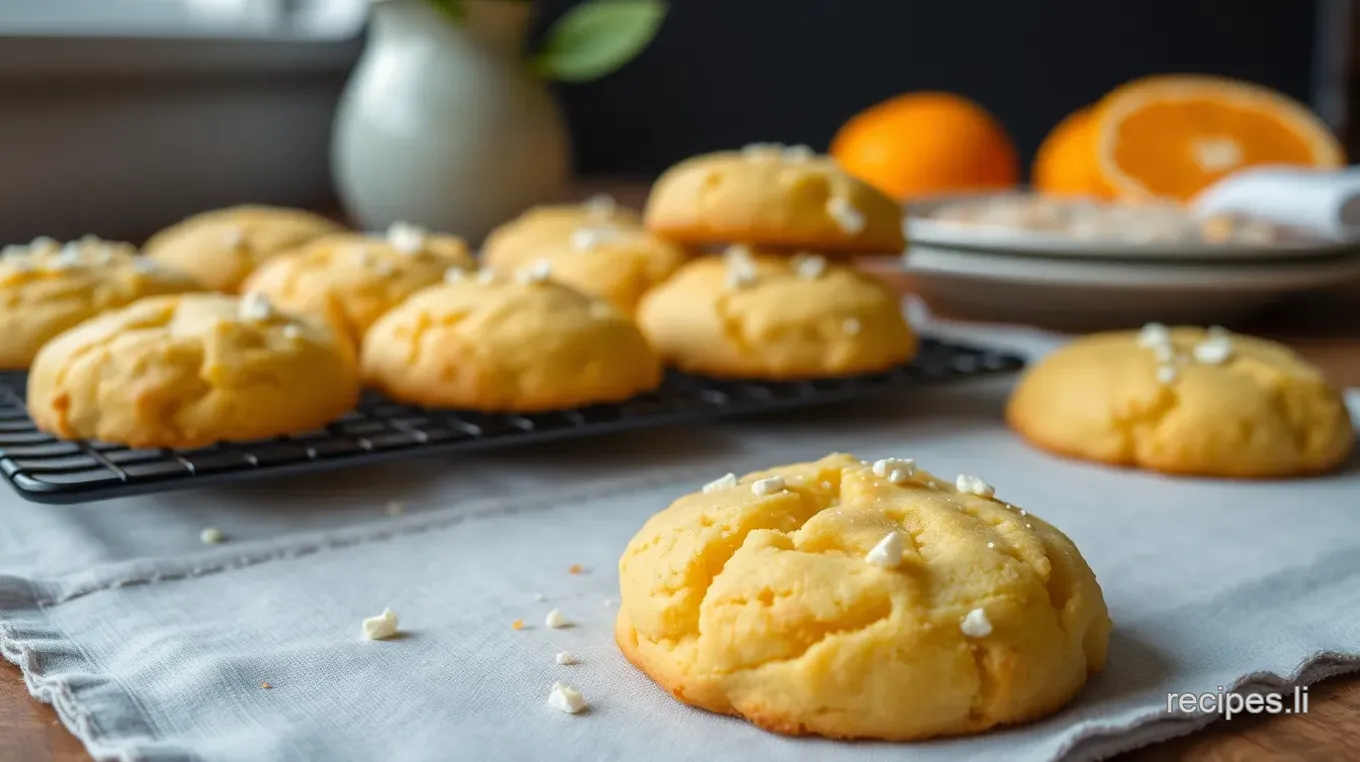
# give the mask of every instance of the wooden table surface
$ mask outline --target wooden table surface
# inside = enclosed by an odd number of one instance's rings
[[[1235,718],[1219,722],[1195,734],[1117,757],[1123,762],[1159,762],[1163,760],[1192,760],[1196,762],[1235,762],[1239,760],[1290,760],[1325,762],[1346,759],[1360,759],[1360,675],[1338,677],[1312,687],[1308,714]],[[18,668],[0,660],[0,760],[7,762],[89,762],[90,758],[58,721],[51,708],[32,699],[24,689]],[[1240,328],[1284,341],[1327,371],[1334,382],[1346,386],[1360,386],[1360,314],[1350,312],[1345,323],[1336,317],[1310,321],[1295,310],[1270,316],[1258,327],[1244,326]]]

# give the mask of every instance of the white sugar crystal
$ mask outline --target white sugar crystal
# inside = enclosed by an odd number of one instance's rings
[[[754,256],[754,252],[749,246],[742,244],[734,244],[725,248],[722,256],[729,264],[735,261],[746,263],[752,262]]]
[[[825,271],[827,264],[825,258],[818,255],[806,255],[794,259],[794,267],[797,274],[801,279],[814,280],[820,277]]]
[[[362,623],[363,638],[371,640],[381,640],[393,637],[398,632],[398,617],[390,608],[385,608],[381,615],[364,619]]]
[[[804,145],[794,145],[783,149],[782,157],[785,162],[797,164],[807,162],[816,156],[815,152],[811,147]]]
[[[1227,361],[1232,356],[1232,348],[1231,341],[1225,337],[1217,336],[1205,340],[1194,347],[1193,354],[1195,360],[1203,364],[1218,365]]]
[[[558,665],[572,665],[579,664],[579,661],[575,655],[568,651],[563,651],[556,654],[555,660]]]
[[[251,321],[261,321],[268,320],[274,313],[273,305],[265,294],[258,292],[252,292],[243,296],[240,301],[238,314],[241,319]]]
[[[865,556],[865,561],[870,564],[885,568],[895,568],[901,564],[903,553],[903,545],[900,533],[893,531],[884,536]]]
[[[752,492],[759,497],[763,497],[783,491],[786,487],[784,477],[778,476],[772,476],[755,481],[752,486]]]
[[[579,228],[573,231],[569,239],[570,244],[573,249],[584,252],[591,252],[603,245],[619,239],[623,236],[620,230],[611,226],[592,226]]]
[[[145,256],[137,256],[132,261],[132,267],[135,272],[143,274],[147,274],[155,272],[160,269],[159,265],[155,260]]]
[[[560,610],[554,609],[549,612],[545,618],[545,626],[555,629],[565,627],[571,624]]]
[[[1169,344],[1170,340],[1170,333],[1166,326],[1160,323],[1153,323],[1145,324],[1138,335],[1137,342],[1140,346],[1147,348],[1154,348],[1160,346]]]
[[[738,483],[738,479],[734,473],[729,473],[704,485],[702,492],[707,494],[736,487]]]
[[[867,223],[865,217],[847,198],[837,196],[829,198],[826,204],[826,212],[843,232],[852,235],[856,234],[862,231]]]
[[[218,529],[214,527],[207,527],[200,532],[200,539],[203,544],[217,544],[225,541],[225,535]]]
[[[552,267],[551,262],[545,259],[541,259],[526,267],[519,270],[515,273],[515,280],[520,283],[525,284],[533,284],[545,282],[551,277],[552,271]]]
[[[575,689],[560,682],[556,682],[552,687],[548,700],[549,706],[562,712],[570,714],[577,714],[583,711],[587,705],[581,693]]]
[[[960,628],[965,636],[973,638],[986,637],[992,633],[992,625],[984,610],[979,607],[970,611],[961,619]]]
[[[599,218],[609,218],[617,211],[617,204],[614,198],[607,194],[598,194],[593,196],[584,203],[583,206],[589,216]]]
[[[460,283],[466,280],[468,275],[466,270],[458,267],[451,267],[445,271],[443,278],[444,282],[450,284]]]
[[[31,252],[36,253],[45,252],[59,247],[60,243],[51,237],[43,236],[39,236],[32,240],[28,246]]]
[[[394,222],[387,230],[386,237],[389,244],[398,251],[409,254],[413,254],[422,250],[425,244],[426,232],[423,228],[404,222]]]
[[[778,159],[782,157],[783,145],[778,143],[758,142],[746,145],[741,149],[741,153],[747,160]]]
[[[1178,376],[1178,370],[1173,366],[1168,365],[1158,366],[1156,373],[1156,378],[1159,383],[1166,384],[1174,383]]]
[[[737,259],[728,261],[726,285],[729,289],[736,290],[754,285],[758,279],[756,269],[750,262]]]
[[[959,492],[973,494],[981,497],[990,498],[995,494],[994,488],[979,477],[965,474],[960,474],[956,480],[956,487]]]
[[[915,460],[889,458],[876,461],[872,467],[872,472],[877,476],[885,479],[894,484],[903,484],[916,474]]]

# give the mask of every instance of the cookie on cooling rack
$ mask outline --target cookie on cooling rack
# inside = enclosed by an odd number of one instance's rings
[[[366,381],[393,399],[422,406],[496,412],[529,412],[572,408],[596,403],[617,402],[658,387],[662,376],[660,361],[632,321],[609,303],[550,280],[548,268],[540,265],[506,276],[486,270],[479,273],[451,270],[444,283],[419,292],[377,320],[364,339],[361,362]]]
[[[554,280],[592,295],[604,298],[630,315],[645,292],[671,275],[688,257],[680,246],[648,232],[634,212],[617,208],[608,197],[598,197],[580,206],[550,206],[534,208],[492,232],[482,248],[483,263],[493,269],[509,273],[545,260],[551,268]]]
[[[683,266],[669,280],[644,296],[636,317],[645,335],[666,361],[684,371],[713,377],[776,380],[825,378],[879,372],[910,360],[918,348],[917,338],[904,319],[896,296],[880,282],[851,268],[828,261],[816,254],[786,258],[760,255],[743,246],[733,246],[722,256],[702,257]]]
[[[400,223],[393,225],[385,235],[339,234],[315,240],[298,250],[267,263],[246,280],[243,291],[262,293],[283,310],[313,315],[325,320],[358,346],[368,328],[382,314],[413,293],[440,281],[449,267],[472,267],[474,262],[464,241],[454,236],[428,233],[416,227]]]
[[[63,245],[45,237],[25,246],[6,246],[0,259],[0,337],[0,370],[27,369],[41,346],[55,336],[89,318],[148,296],[199,291],[203,288],[189,276],[162,268],[153,261],[137,255],[134,246],[89,237]]]
[[[902,741],[969,733],[1043,717],[1063,707],[1105,662],[1111,624],[1097,579],[1071,540],[1047,523],[993,497],[993,487],[972,475],[946,481],[918,469],[911,460],[860,461],[847,455],[833,455],[816,462],[785,466],[741,477],[729,474],[682,498],[651,518],[629,543],[619,563],[621,603],[615,626],[616,641],[626,657],[678,700],[714,712],[737,715],[771,732]]]
[[[27,398],[29,414],[39,429],[66,439],[83,438],[142,447],[192,448],[220,441],[258,439],[315,429],[344,414],[356,404],[360,389],[356,360],[350,345],[321,323],[280,313],[258,294],[240,298],[218,294],[151,297],[96,317],[56,337],[39,351],[30,373]]]
[[[1021,377],[1007,405],[1007,420],[1025,440],[1044,450],[1071,457],[1174,474],[1247,478],[1289,477],[1328,471],[1344,462],[1354,447],[1355,434],[1340,392],[1328,384],[1320,372],[1283,345],[1214,328],[1180,327],[1174,329],[1151,323],[1142,330],[1101,333],[1075,340],[1036,363]]]
[[[343,228],[332,220],[301,210],[257,205],[244,205],[202,213],[188,218],[160,232],[146,242],[146,254],[166,266],[190,275],[209,289],[235,294],[247,276],[267,260],[321,236],[340,232]]]
[[[686,245],[721,245],[740,241],[773,249],[807,249],[830,255],[899,254],[905,249],[901,206],[883,193],[843,171],[829,157],[817,155],[805,147],[756,144],[737,152],[723,152],[693,157],[670,168],[654,184],[645,210],[646,227],[660,235]]]

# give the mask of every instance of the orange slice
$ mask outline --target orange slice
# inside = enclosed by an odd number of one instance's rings
[[[1137,80],[1115,89],[1096,105],[1094,116],[1095,168],[1102,182],[1122,198],[1133,200],[1167,199],[1185,202],[1218,179],[1244,168],[1261,165],[1291,165],[1332,169],[1345,164],[1344,151],[1327,126],[1303,105],[1280,93],[1249,83],[1205,75],[1166,75]]]

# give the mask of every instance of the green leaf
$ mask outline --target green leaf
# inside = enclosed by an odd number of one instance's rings
[[[461,0],[425,0],[434,8],[449,18],[457,21],[461,21],[464,15],[464,8]]]
[[[667,12],[665,0],[589,0],[570,9],[548,32],[544,46],[534,61],[534,68],[542,76],[559,81],[580,82],[597,79],[617,70],[637,56],[655,37]]]

